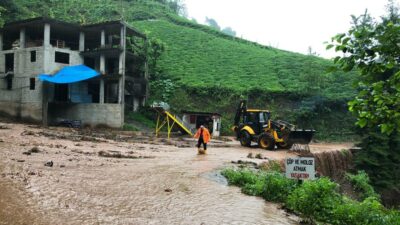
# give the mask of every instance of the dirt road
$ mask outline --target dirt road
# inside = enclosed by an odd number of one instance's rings
[[[266,202],[262,199],[241,194],[238,188],[227,185],[225,179],[218,174],[218,169],[231,165],[231,161],[246,160],[249,152],[255,154],[260,153],[268,159],[249,159],[257,163],[272,159],[281,159],[292,154],[285,151],[265,151],[240,147],[238,143],[233,141],[215,141],[210,144],[209,155],[197,155],[194,147],[195,140],[178,138],[170,140],[114,131],[98,133],[87,130],[79,131],[60,128],[44,128],[20,124],[9,124],[1,123],[0,131],[0,224],[185,224],[298,224],[298,218],[279,209],[279,205]],[[345,145],[323,145],[311,146],[312,150],[331,150],[350,147]]]

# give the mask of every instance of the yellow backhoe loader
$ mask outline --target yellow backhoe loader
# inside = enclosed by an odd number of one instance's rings
[[[271,150],[274,150],[276,145],[278,149],[290,149],[293,144],[309,144],[316,130],[308,130],[296,129],[296,126],[285,121],[279,120],[271,120],[269,110],[253,109],[247,109],[247,102],[243,100],[238,106],[234,121],[234,125],[232,129],[235,133],[242,146],[250,146],[252,142],[256,142],[260,148]]]

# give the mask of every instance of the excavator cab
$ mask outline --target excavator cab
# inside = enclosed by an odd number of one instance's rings
[[[269,111],[263,110],[250,110],[252,109],[248,110],[243,114],[243,120],[242,124],[245,124],[251,127],[255,133],[259,133],[263,132],[264,126],[269,123],[268,122],[270,115]]]
[[[295,125],[289,123],[285,121],[279,120],[275,121],[271,120],[271,116],[269,110],[251,109],[247,109],[247,101],[241,101],[239,105],[235,116],[234,125],[232,129],[235,133],[242,146],[250,146],[252,142],[257,142],[260,148],[272,150],[275,149],[275,145],[279,148],[290,149],[293,144],[307,144],[311,141],[312,137],[315,132],[314,130],[306,130],[296,129]]]

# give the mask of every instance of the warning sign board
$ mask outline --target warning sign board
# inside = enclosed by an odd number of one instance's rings
[[[286,158],[285,162],[286,170],[286,177],[292,179],[301,179],[299,180],[315,179],[315,159],[312,157],[292,157],[290,158]]]

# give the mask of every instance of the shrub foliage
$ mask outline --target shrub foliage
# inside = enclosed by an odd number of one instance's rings
[[[304,218],[312,223],[319,222],[331,224],[346,224],[350,225],[355,224],[370,224],[374,225],[387,224],[400,224],[400,212],[396,210],[388,210],[380,203],[375,192],[369,188],[367,173],[361,172],[356,175],[349,175],[349,179],[353,180],[356,184],[355,186],[359,188],[370,196],[361,201],[352,200],[338,192],[338,185],[327,178],[322,178],[311,181],[304,181],[301,185],[294,180],[288,179],[284,175],[274,171],[257,171],[246,169],[225,169],[222,173],[227,179],[229,184],[235,185],[242,188],[242,192],[246,194],[260,196],[269,201],[279,202],[285,204],[286,208],[298,213]]]

